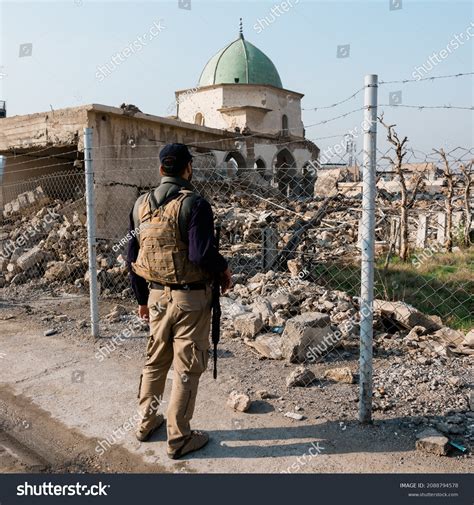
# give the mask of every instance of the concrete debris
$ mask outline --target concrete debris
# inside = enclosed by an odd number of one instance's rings
[[[304,269],[303,262],[299,259],[293,259],[287,261],[287,266],[292,278],[300,278],[302,272],[304,277]]]
[[[38,246],[36,246],[24,253],[17,259],[16,264],[21,270],[26,271],[33,267],[35,265],[40,265],[46,256],[45,252],[41,250]]]
[[[255,337],[261,330],[264,326],[262,320],[255,314],[250,313],[246,315],[238,317],[234,321],[234,329],[240,333],[241,337],[245,339],[247,338],[251,339]]]
[[[122,316],[126,315],[128,311],[125,307],[120,305],[116,305],[110,313],[105,316],[105,318],[109,323],[113,323],[120,322],[122,318]]]
[[[432,334],[432,338],[438,341],[447,345],[459,346],[464,344],[465,338],[463,333],[445,326],[444,326]]]
[[[445,456],[448,451],[448,447],[449,439],[437,431],[433,429],[427,429],[417,434],[416,449],[424,452],[434,454],[440,456]]]
[[[316,312],[308,312],[294,317],[287,321],[283,335],[283,341],[282,350],[283,356],[293,363],[306,361],[306,354],[309,348],[317,348],[322,345],[326,337],[331,333],[330,318],[327,314]]]
[[[283,416],[297,421],[300,421],[304,419],[304,416],[301,414],[294,412],[286,412]]]
[[[19,285],[34,282],[35,286],[48,288],[68,285],[83,289],[87,285],[88,257],[85,203],[83,197],[64,201],[51,199],[45,196],[42,189],[38,187],[33,191],[20,195],[12,202],[5,204],[1,235],[2,251],[0,262],[0,287],[10,284]],[[103,294],[110,292],[121,292],[129,287],[129,281],[127,277],[127,268],[122,256],[113,251],[113,245],[99,243],[97,247],[97,259],[99,268],[99,286]],[[39,205],[43,206],[38,210]]]
[[[297,368],[291,372],[289,376],[287,377],[286,382],[287,387],[307,387],[316,380],[314,373],[306,367],[302,365]]]
[[[466,335],[464,339],[464,344],[471,348],[474,348],[474,329],[471,329]]]
[[[122,103],[120,107],[123,111],[125,115],[133,116],[134,115],[137,113],[142,112],[138,107],[133,104],[130,104]]]
[[[401,329],[406,329],[410,330],[418,325],[430,330],[437,330],[440,328],[438,323],[433,319],[423,314],[415,308],[404,302],[393,302],[377,299],[374,302],[374,313],[383,317],[389,318]]]
[[[64,281],[70,278],[74,273],[78,265],[71,264],[65,261],[54,261],[47,264],[46,270],[44,274],[44,279],[52,281]]]
[[[227,406],[234,410],[242,412],[246,412],[250,408],[251,402],[250,398],[247,394],[243,393],[239,393],[237,390],[233,390],[229,395],[227,402]]]
[[[257,315],[263,322],[267,326],[271,325],[274,315],[273,309],[269,300],[265,298],[260,298],[262,299],[256,301],[251,305],[251,309],[253,313]]]
[[[270,208],[266,202],[242,206],[243,197],[232,196],[228,201],[216,198],[216,219],[224,224],[222,230],[226,256],[232,256],[234,289],[221,298],[222,316],[222,340],[232,355],[238,357],[248,379],[233,382],[231,387],[256,392],[256,398],[263,400],[280,396],[279,387],[305,387],[316,382],[316,375],[334,381],[317,383],[319,393],[329,401],[322,402],[321,414],[336,419],[357,405],[357,389],[352,371],[343,365],[353,362],[358,353],[359,299],[343,291],[327,288],[335,285],[314,273],[314,265],[333,265],[335,257],[349,257],[358,261],[357,226],[360,216],[360,205],[356,199],[349,201],[346,208],[326,214],[319,225],[305,229],[297,244],[292,240],[316,215],[321,201],[285,202],[292,212],[279,208],[277,198]],[[424,314],[404,302],[376,300],[374,306],[374,357],[381,358],[374,370],[374,410],[377,415],[400,419],[411,429],[418,427],[436,429],[437,436],[451,435],[473,441],[469,431],[474,419],[474,397],[468,389],[473,380],[469,376],[474,346],[474,329],[466,334],[450,328],[439,317]],[[2,244],[15,244],[8,254],[0,256],[0,287],[12,288],[13,294],[25,292],[33,287],[56,292],[84,293],[89,283],[84,199],[61,201],[46,199],[38,212],[36,204],[42,197],[39,191],[35,203],[27,205],[27,196],[8,208],[12,212],[2,226],[0,237]],[[101,295],[116,295],[130,301],[131,293],[123,247],[117,250],[112,242],[99,240],[97,245],[98,279]],[[280,251],[290,244],[293,249],[286,260],[271,267],[271,254],[262,273],[262,234],[270,229],[276,233],[275,251]],[[128,321],[132,317],[130,309],[117,304],[101,322],[103,327]],[[291,410],[297,401],[308,412],[304,396],[309,391],[292,389],[292,399],[275,400],[281,413]],[[227,402],[230,408],[244,412],[251,406],[248,394],[232,391]],[[48,325],[56,324],[59,331],[68,326],[84,330],[90,323],[52,317]],[[377,230],[379,253],[387,246]],[[289,363],[304,365],[293,368]],[[15,242],[24,235],[27,240]],[[266,357],[269,361],[255,362]]]
[[[341,382],[351,384],[355,383],[355,378],[351,370],[347,367],[342,367],[340,368],[336,368],[327,370],[324,374],[324,378],[332,380],[337,382]]]
[[[36,204],[37,205],[45,204],[48,200],[43,191],[42,187],[38,186],[34,190],[19,194],[15,199],[5,204],[3,212],[4,217],[8,217],[16,214]]]
[[[283,359],[282,350],[281,351],[282,343],[282,337],[273,333],[267,333],[262,335],[258,335],[254,340],[250,339],[245,339],[244,342],[248,345],[256,350],[260,354],[264,357],[270,359],[278,360]]]

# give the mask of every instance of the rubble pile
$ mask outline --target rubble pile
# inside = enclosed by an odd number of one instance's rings
[[[223,338],[243,342],[262,359],[281,361],[284,367],[290,367],[285,381],[287,388],[303,388],[334,383],[353,388],[356,400],[358,384],[357,368],[346,364],[352,360],[357,363],[359,352],[359,300],[342,291],[328,289],[299,277],[296,263],[293,259],[288,268],[294,274],[270,271],[257,274],[245,280],[236,276],[234,289],[221,300],[223,315]],[[469,388],[472,381],[471,371],[474,352],[474,330],[464,333],[445,326],[439,317],[426,315],[405,303],[374,300],[374,357],[382,361],[374,367],[374,411],[385,415],[406,418],[410,428],[434,429],[450,440],[458,438],[470,444],[474,442],[472,400],[469,396]],[[432,446],[429,441],[418,443],[420,451]]]
[[[327,354],[328,348],[336,348],[344,342],[358,337],[359,309],[358,297],[352,297],[341,290],[331,290],[287,272],[271,271],[259,273],[245,281],[236,275],[234,289],[221,299],[224,332],[231,338],[240,338],[264,356],[273,359],[287,359],[294,364],[315,360],[316,354],[307,352],[312,347],[320,350],[320,355]],[[404,302],[389,302],[382,300],[374,300],[374,313],[375,341],[380,349],[394,351],[401,348],[419,364],[429,364],[433,358],[474,355],[474,331],[464,333],[445,326],[439,317],[426,315]],[[290,260],[290,267],[295,273],[294,265],[296,261]]]
[[[307,356],[308,350],[315,347],[323,354],[329,345],[333,347],[339,345],[341,337],[355,337],[357,330],[357,301],[345,293],[337,290],[331,291],[299,277],[293,278],[287,273],[269,271],[265,273],[259,273],[242,283],[237,278],[233,290],[226,296],[221,298],[224,332],[231,338],[241,337],[244,342],[266,357],[273,359],[287,359],[294,364],[311,359],[311,355]]]
[[[226,201],[217,201],[216,206],[216,220],[222,224],[222,230],[229,244],[229,253],[244,253],[247,258],[261,252],[263,233],[266,228],[273,228],[277,233],[278,238],[277,247],[281,250],[286,248],[295,231],[315,216],[321,205],[321,201],[285,201],[283,207],[280,201],[275,198],[267,198],[256,201],[243,196],[239,197],[235,195]],[[338,210],[341,205],[336,205],[330,209],[320,225],[309,230],[305,233],[296,249],[298,253],[310,254],[316,260],[333,259],[346,253],[350,250],[357,254],[358,226],[360,215],[360,202],[345,198],[342,208]]]
[[[8,217],[4,215],[4,220],[0,237],[1,252],[0,257],[0,286],[34,283],[35,287],[47,286],[53,288],[62,285],[73,285],[77,288],[82,288],[87,284],[88,256],[85,203],[83,198],[68,201],[52,200],[44,196],[40,187],[31,194],[36,195],[35,199],[21,195],[9,206]],[[107,244],[98,244],[97,251],[99,285],[104,289],[124,290],[128,288],[127,270],[123,258],[115,255]],[[13,205],[16,201],[23,202],[23,206]],[[37,202],[41,200],[41,209],[37,210]]]

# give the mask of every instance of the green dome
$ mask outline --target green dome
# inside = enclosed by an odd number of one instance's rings
[[[242,33],[239,38],[228,45],[211,58],[205,67],[201,75],[199,82],[200,87],[218,84],[233,84],[237,83],[244,84],[250,84],[271,85],[279,88],[283,88],[281,80],[277,70],[272,61],[260,50],[252,44],[245,40]]]

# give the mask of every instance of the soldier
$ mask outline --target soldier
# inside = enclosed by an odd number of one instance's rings
[[[147,347],[147,357],[140,381],[138,396],[142,419],[136,434],[138,441],[146,441],[165,419],[157,411],[159,402],[162,398],[169,368],[173,363],[173,382],[167,415],[167,453],[172,460],[203,447],[210,439],[206,432],[190,430],[200,376],[207,369],[211,312],[211,280],[218,276],[223,293],[231,287],[231,274],[226,261],[216,249],[213,214],[210,204],[196,192],[191,183],[192,173],[192,156],[185,144],[168,144],[160,152],[160,173],[162,177],[159,187],[139,197],[134,206],[130,218],[130,229],[138,232],[129,243],[128,258],[132,287],[139,305],[138,312],[140,317],[149,321],[150,335]]]

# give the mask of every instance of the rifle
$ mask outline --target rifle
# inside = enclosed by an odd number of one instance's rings
[[[212,290],[212,326],[211,333],[213,345],[214,346],[213,351],[214,366],[213,371],[213,378],[217,379],[217,348],[220,338],[220,321],[221,317],[220,294],[220,274],[216,272],[214,279]],[[217,251],[219,251],[220,235],[220,231],[221,227],[218,223],[216,226],[216,243]]]

